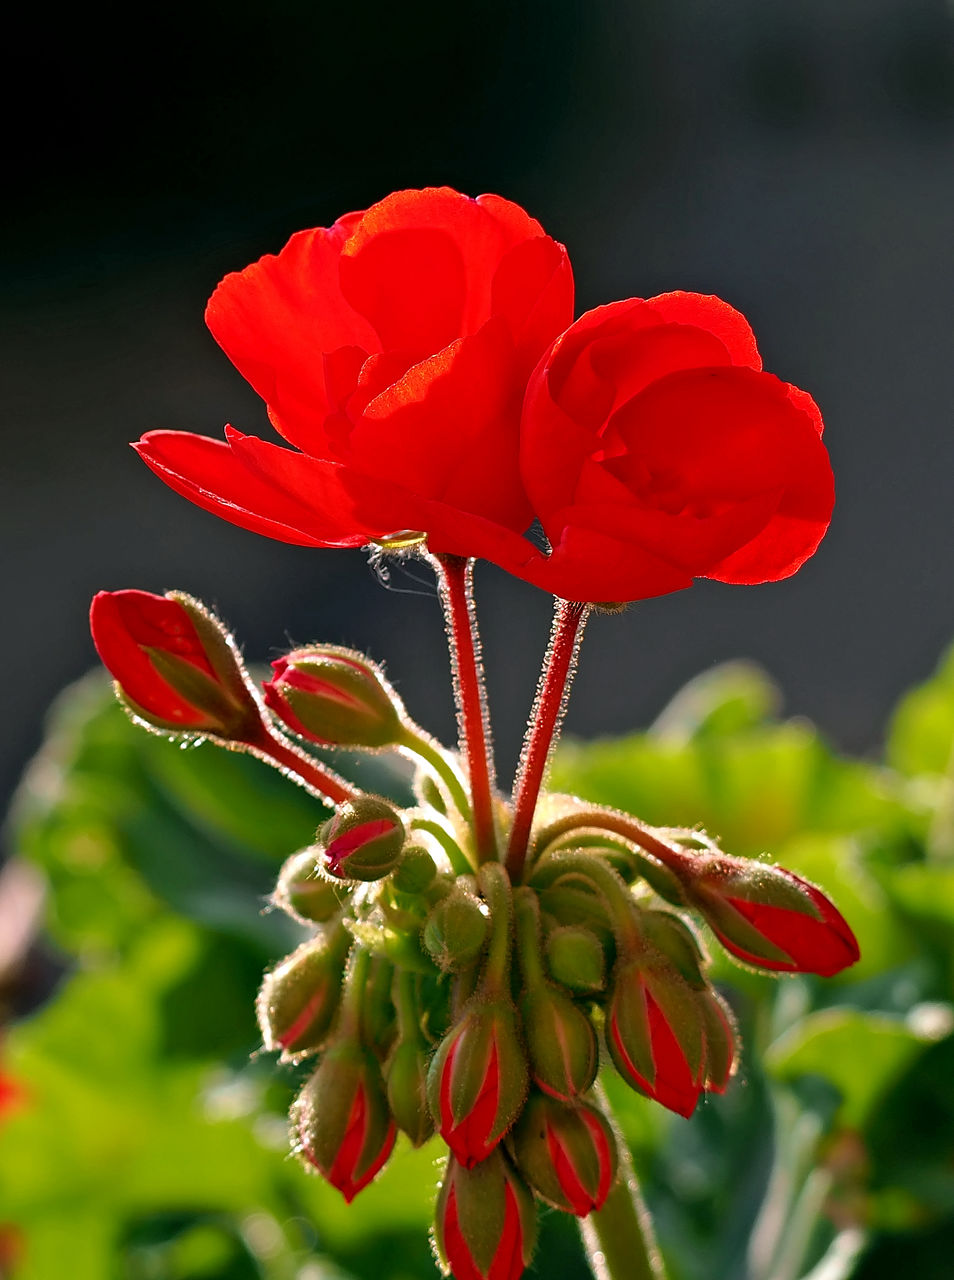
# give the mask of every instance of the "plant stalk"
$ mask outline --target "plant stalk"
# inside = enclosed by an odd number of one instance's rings
[[[458,721],[459,746],[468,771],[473,811],[473,829],[478,862],[483,863],[498,858],[493,799],[494,774],[490,748],[489,718],[472,591],[472,560],[450,555],[434,555],[441,601],[443,606],[449,643]]]
[[[557,741],[571,686],[582,632],[590,610],[588,604],[559,600],[555,601],[555,611],[549,646],[527,729],[514,786],[514,811],[506,862],[512,883],[518,884],[522,877],[535,810],[553,747]]]

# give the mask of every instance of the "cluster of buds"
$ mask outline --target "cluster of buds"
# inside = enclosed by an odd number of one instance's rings
[[[765,970],[833,974],[858,958],[850,927],[820,890],[781,868],[727,856],[700,833],[651,830],[627,815],[554,796],[540,803],[519,860],[488,853],[475,834],[475,796],[465,766],[416,727],[378,666],[362,655],[330,645],[298,649],[277,662],[263,690],[255,686],[223,624],[188,596],[119,592],[94,600],[93,634],[130,713],[157,731],[201,736],[267,758],[336,805],[309,847],[292,855],[282,869],[272,901],[307,929],[307,939],[266,975],[256,1008],[265,1047],[308,1071],[290,1114],[294,1151],[351,1201],[385,1166],[399,1131],[416,1147],[438,1133],[449,1151],[436,1208],[435,1239],[442,1264],[460,1280],[517,1280],[533,1252],[537,1201],[582,1218],[601,1209],[619,1179],[620,1141],[597,1084],[601,1066],[613,1067],[630,1087],[679,1115],[690,1116],[703,1093],[725,1091],[739,1058],[738,1038],[730,1008],[706,976],[707,957],[692,917],[701,918],[735,958]],[[415,761],[417,805],[404,809],[346,784],[310,751],[311,745],[399,751]],[[493,837],[502,837],[513,818],[505,802],[496,801]]]

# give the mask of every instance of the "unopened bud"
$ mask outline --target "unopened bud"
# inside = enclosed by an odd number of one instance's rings
[[[783,868],[738,858],[703,856],[696,864],[688,863],[683,882],[687,899],[703,916],[727,950],[745,963],[774,971],[815,973],[830,977],[856,962],[861,952],[850,926],[820,889]],[[698,874],[689,874],[697,866]]]
[[[93,599],[90,614],[91,631],[99,655],[114,678],[122,702],[133,715],[146,724],[163,730],[210,735],[234,742],[257,737],[262,715],[249,685],[236,645],[220,621],[198,601],[178,591],[161,596],[138,590],[123,590],[98,593]]]
[[[523,1181],[501,1152],[493,1152],[489,1158],[470,1168],[461,1165],[453,1156],[449,1158],[436,1205],[435,1236],[439,1254],[445,1268],[459,1280],[519,1280],[530,1261],[536,1236],[536,1215],[533,1199]]]
[[[598,1050],[595,1032],[589,1019],[570,997],[548,982],[542,982],[527,990],[521,998],[520,1004],[531,1075],[540,1088],[558,1099],[570,1100],[587,1091],[594,1082],[598,1067]]]
[[[432,909],[427,919],[422,936],[424,947],[442,970],[453,972],[464,970],[475,964],[485,945],[489,931],[489,921],[486,907],[474,895],[459,884]]]
[[[553,928],[546,938],[546,952],[547,964],[551,975],[560,984],[579,994],[589,994],[602,989],[605,983],[605,953],[600,941],[592,931],[582,925],[567,925]]]
[[[349,1203],[376,1175],[388,1159],[394,1144],[396,1129],[389,1113],[379,1067],[373,1055],[354,1041],[345,1040],[331,1046],[322,1057],[317,1069],[305,1084],[294,1104],[290,1115],[293,1141],[297,1152],[343,1194]]]
[[[513,1148],[518,1169],[541,1198],[556,1208],[583,1217],[603,1206],[616,1176],[618,1152],[610,1124],[596,1108],[583,1103],[569,1106],[534,1092],[530,1098],[513,1131]]]
[[[319,858],[321,851],[318,846],[311,846],[292,855],[283,865],[273,897],[273,903],[303,923],[324,923],[339,914],[348,895],[348,887],[330,879],[321,872]]]
[[[458,1160],[468,1168],[485,1159],[509,1130],[525,1101],[528,1085],[527,1064],[517,1031],[515,1011],[507,1003],[475,997],[440,1045],[432,1060],[428,1080],[429,1101],[438,1129]]]
[[[328,874],[344,880],[374,881],[382,878],[398,867],[405,838],[404,825],[395,810],[383,801],[366,795],[339,805],[334,815],[318,831],[317,842],[322,851],[322,865]]]
[[[266,975],[256,1001],[256,1011],[264,1045],[268,1050],[280,1050],[284,1060],[296,1060],[318,1049],[327,1036],[339,1004],[344,964],[351,938],[344,929],[335,929],[328,935],[319,935],[301,946]]]
[[[427,1098],[428,1055],[421,1041],[416,1038],[400,1040],[387,1067],[387,1095],[391,1112],[398,1126],[409,1138],[413,1146],[419,1147],[433,1135],[434,1125]]]
[[[611,996],[606,1011],[606,1043],[618,1071],[631,1086],[681,1115],[690,1116],[703,1090],[723,1092],[731,1072],[734,1056],[729,1018],[711,988],[690,982],[662,952],[646,941],[638,954],[626,955],[617,963]]]
[[[265,703],[290,729],[316,744],[375,749],[392,745],[401,737],[405,708],[378,665],[357,651],[330,645],[316,645],[297,649],[272,663],[275,675],[263,685]]]
[[[393,878],[394,889],[410,895],[422,893],[430,887],[437,874],[437,867],[431,854],[421,846],[414,845],[406,848],[400,865],[395,872]]]

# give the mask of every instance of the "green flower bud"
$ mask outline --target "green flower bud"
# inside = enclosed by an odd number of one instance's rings
[[[422,1145],[434,1134],[434,1124],[427,1099],[428,1053],[419,1039],[400,1040],[387,1067],[387,1092],[389,1107],[398,1127],[407,1135],[416,1148]]]
[[[317,846],[311,846],[290,856],[283,865],[272,901],[288,914],[304,923],[324,923],[340,913],[349,893],[347,886],[330,879],[320,871],[319,857],[322,850]]]
[[[298,649],[272,663],[275,675],[263,685],[265,703],[293,731],[319,745],[377,749],[392,745],[402,737],[405,715],[403,704],[377,664],[358,652],[332,645],[315,645]]]
[[[329,933],[318,935],[301,946],[265,976],[255,1004],[264,1046],[270,1050],[281,1050],[282,1059],[296,1061],[319,1048],[327,1036],[339,1005],[344,965],[351,939],[345,929],[335,928]]]
[[[400,867],[394,873],[393,881],[394,887],[402,893],[413,894],[422,893],[430,887],[437,874],[437,868],[433,858],[427,850],[417,844],[406,847]]]
[[[509,1130],[525,1101],[528,1085],[527,1063],[517,1030],[516,1011],[505,1002],[475,997],[440,1045],[432,1061],[428,1078],[428,1097],[438,1129],[458,1160],[468,1168],[485,1159]]]
[[[595,1032],[589,1019],[570,997],[551,984],[544,982],[526,991],[519,1002],[532,1077],[541,1089],[557,1098],[569,1100],[587,1091],[595,1080],[599,1059]]]
[[[601,990],[605,984],[605,953],[600,941],[593,932],[584,926],[576,925],[566,925],[551,929],[546,940],[546,958],[550,974],[560,984],[579,994],[589,994]]]
[[[357,1042],[347,1039],[332,1045],[321,1058],[317,1069],[305,1084],[293,1106],[290,1115],[293,1142],[297,1153],[340,1191],[348,1202],[375,1177],[389,1156],[394,1144],[396,1129],[389,1113],[379,1067],[374,1057]]]
[[[517,1167],[537,1194],[555,1208],[583,1217],[603,1206],[616,1176],[619,1153],[611,1127],[600,1111],[584,1103],[568,1106],[538,1093],[532,1093],[513,1131],[512,1144]]]
[[[334,815],[319,829],[317,839],[324,869],[330,875],[345,880],[376,881],[391,873],[399,864],[405,839],[405,830],[402,820],[394,809],[383,801],[369,796],[360,796],[338,806]]]
[[[445,971],[458,972],[474,965],[483,951],[489,932],[489,921],[486,907],[459,883],[451,892],[435,905],[426,921],[422,937],[424,947],[438,965]]]
[[[449,1158],[437,1200],[435,1216],[435,1238],[439,1255],[445,1269],[463,1280],[518,1280],[530,1261],[536,1237],[536,1212],[532,1197],[522,1180],[505,1157],[497,1150],[473,1168],[462,1166],[453,1156]]]

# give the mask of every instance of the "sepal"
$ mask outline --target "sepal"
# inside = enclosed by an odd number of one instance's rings
[[[525,1184],[502,1153],[496,1151],[480,1163],[470,1168],[463,1166],[451,1155],[448,1160],[436,1204],[435,1237],[438,1252],[445,1274],[452,1273],[456,1280],[518,1280],[530,1262],[536,1237],[536,1212],[532,1197]]]

